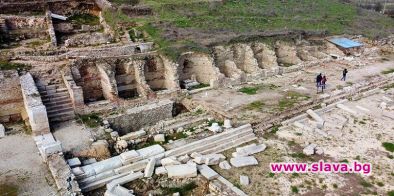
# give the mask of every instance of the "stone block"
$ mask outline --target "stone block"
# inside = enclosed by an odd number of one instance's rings
[[[232,154],[234,158],[235,157],[244,157],[257,153],[264,151],[266,149],[266,145],[262,144],[256,145],[257,144],[253,144],[242,147],[236,148],[236,152]]]
[[[164,166],[173,165],[177,165],[182,164],[175,158],[177,157],[166,157],[168,158],[163,158],[161,161],[161,165]]]
[[[197,167],[199,171],[206,179],[211,180],[215,179],[220,176],[219,175],[219,174],[209,167],[210,166],[204,165],[198,165]]]
[[[158,175],[168,174],[167,173],[167,169],[166,171],[165,167],[157,167],[155,170],[155,174]]]
[[[187,163],[190,159],[190,158],[187,154],[182,156],[181,156],[177,158],[178,161],[182,163]]]
[[[227,129],[232,128],[231,121],[232,120],[226,119],[225,118],[223,127]]]
[[[311,144],[309,145],[303,149],[303,153],[308,156],[313,155],[315,152],[315,148],[318,146],[315,144]]]
[[[165,152],[165,149],[159,145],[157,144],[152,146],[151,146],[137,150],[137,151],[142,158],[143,159],[148,158],[152,156],[160,154]]]
[[[120,167],[123,165],[120,157],[118,156],[117,156],[98,162],[87,166],[89,166],[93,167],[94,170],[96,174],[97,174],[110,170]],[[85,165],[84,167],[86,167]]]
[[[212,126],[208,128],[209,130],[215,133],[219,133],[222,132],[222,127],[220,127],[218,123],[214,123],[211,125]]]
[[[6,137],[5,136],[5,128],[1,123],[0,125],[0,138]]]
[[[219,163],[219,167],[222,169],[229,170],[227,169],[231,169],[231,165],[227,162],[229,161],[223,161]]]
[[[165,142],[165,135],[163,134],[158,134],[154,136],[154,141],[159,142]]]
[[[240,184],[246,186],[250,185],[249,184],[249,177],[247,176],[241,175],[240,178]]]
[[[144,177],[149,178],[147,177],[152,177],[155,167],[156,160],[155,158],[151,158],[148,163],[144,171]]]
[[[53,154],[62,152],[61,142],[57,141],[55,142],[44,144],[41,146],[41,152],[44,154],[42,155],[48,157],[48,156]]]
[[[82,161],[83,166],[84,165],[87,165],[92,164],[97,162],[98,161],[94,158],[89,158],[89,159]]]
[[[171,178],[183,178],[196,177],[197,175],[197,167],[189,164],[182,164],[180,165],[175,165],[165,166],[165,168],[168,172],[168,177]]]
[[[256,165],[258,164],[258,162],[255,157],[251,156],[246,156],[248,157],[239,157],[231,158],[230,161],[231,165],[233,165],[233,166],[238,168],[239,167],[243,167],[247,166]]]
[[[143,177],[145,175],[141,172],[137,172],[135,173],[131,173],[125,176],[115,179],[106,185],[108,190],[118,185],[122,185],[126,183],[128,183],[132,181]]]
[[[125,141],[136,139],[145,135],[146,135],[146,132],[144,130],[140,130],[138,131],[129,133],[125,135],[120,137],[123,140],[127,140]]]
[[[141,158],[138,152],[134,150],[130,150],[130,151],[125,152],[119,155],[122,160],[123,164],[124,164],[137,161],[141,159]]]
[[[67,162],[67,163],[71,168],[80,166],[81,164],[81,160],[80,162],[79,158],[75,157],[77,158],[68,159]]]

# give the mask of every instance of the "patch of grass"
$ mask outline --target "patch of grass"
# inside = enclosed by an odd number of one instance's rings
[[[0,184],[0,194],[6,196],[17,196],[18,194],[18,187],[13,185],[4,184]]]
[[[31,48],[35,48],[44,44],[48,42],[49,41],[41,40],[38,40],[30,42],[27,44],[27,47]]]
[[[264,102],[260,101],[255,101],[249,104],[245,107],[247,110],[261,110],[262,108],[265,104]]]
[[[298,192],[299,194],[299,191],[297,187],[295,186],[291,186],[291,190],[292,192],[297,194]]]
[[[348,163],[350,162],[346,159],[342,159],[344,160],[341,160],[338,162],[343,163]]]
[[[275,134],[278,130],[279,132],[279,129],[280,125],[274,125],[271,129],[271,133]]]
[[[257,94],[257,92],[259,89],[259,87],[244,87],[240,89],[239,92],[241,92],[245,94],[252,95]]]
[[[390,159],[394,159],[394,155],[388,155],[387,157]]]
[[[384,74],[389,74],[394,73],[394,68],[390,68],[390,69],[385,70],[380,73]]]
[[[384,185],[384,183],[382,182],[378,182],[376,183],[379,187],[383,187]]]
[[[386,150],[390,152],[394,152],[394,143],[387,142],[383,142],[385,143],[382,143],[382,145]]]
[[[97,127],[101,125],[102,120],[99,116],[98,114],[94,113],[90,114],[84,115],[79,115],[78,117],[82,122],[82,123],[91,128],[93,128]]]
[[[75,14],[68,18],[71,21],[76,24],[81,25],[100,25],[100,22],[98,17],[90,14]]]
[[[199,115],[204,113],[204,110],[200,108],[193,112],[194,115]]]
[[[23,64],[17,63],[12,63],[8,61],[0,60],[0,70],[27,70],[31,68],[31,66]]]
[[[298,158],[303,159],[307,157],[306,155],[301,152],[297,153],[293,153],[289,155],[294,158]]]
[[[333,184],[333,188],[336,189],[338,188],[338,185],[337,184]]]
[[[296,144],[296,142],[292,140],[290,141],[288,141],[288,145],[291,146],[297,145]]]
[[[162,187],[163,191],[163,195],[171,195],[178,192],[181,194],[179,195],[185,195],[197,187],[198,186],[194,183],[196,182],[191,182],[179,187]]]
[[[360,185],[362,185],[364,187],[369,188],[367,187],[372,187],[374,186],[370,183],[364,180],[362,180],[360,181]]]
[[[394,189],[393,191],[390,191],[386,194],[389,196],[394,196]]]
[[[177,132],[179,133],[175,133],[168,135],[165,136],[166,142],[166,143],[170,140],[177,140],[189,137],[187,136],[188,135],[183,132]]]
[[[392,88],[394,88],[394,82],[393,84],[387,85],[383,87],[383,90],[386,91]]]
[[[272,178],[272,177],[276,176],[274,175],[276,174],[271,172],[267,175]]]
[[[292,173],[292,177],[295,178],[295,177],[299,177],[299,174],[297,173]]]
[[[279,105],[279,110],[282,111],[286,110],[286,109],[294,107],[295,104],[303,100],[306,100],[310,98],[309,96],[304,95],[297,92],[287,92],[283,98],[279,100],[278,107]]]

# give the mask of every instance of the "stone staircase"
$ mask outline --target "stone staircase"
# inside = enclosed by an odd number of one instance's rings
[[[47,84],[39,82],[37,85],[39,91],[44,105],[46,106],[48,118],[50,123],[62,122],[74,119],[75,115],[73,105],[68,91],[66,87],[63,83]]]

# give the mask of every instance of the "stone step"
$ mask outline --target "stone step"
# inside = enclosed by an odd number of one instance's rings
[[[44,102],[45,106],[47,107],[51,107],[64,104],[72,104],[72,103],[71,99],[67,99],[67,100],[56,101],[52,102]]]
[[[63,116],[59,117],[49,118],[49,122],[53,123],[62,122],[73,120],[75,119],[75,115],[66,115],[68,116]]]
[[[42,99],[53,98],[67,96],[69,96],[69,94],[66,90],[66,92],[57,92],[49,94],[41,94],[41,97]]]
[[[53,116],[53,115],[62,113],[67,112],[72,112],[75,110],[71,107],[66,107],[68,108],[62,108],[54,110],[48,111],[47,112],[48,116]]]
[[[257,139],[257,138],[254,133],[252,133],[239,138],[230,142],[226,144],[219,145],[213,148],[205,150],[206,151],[199,152],[202,154],[213,154],[222,152],[235,147],[239,146],[243,144]]]
[[[50,102],[56,102],[61,101],[70,100],[70,98],[67,94],[67,96],[63,96],[51,98],[46,98],[42,99],[42,100],[44,104]]]
[[[53,104],[49,106],[48,104],[48,106],[46,105],[47,112],[50,111],[51,111],[64,108],[73,108],[73,105],[70,100],[69,102],[67,102],[59,104]]]
[[[39,90],[40,94],[43,95],[48,95],[48,93],[51,94],[55,93],[59,93],[68,92],[68,89],[66,88],[58,88],[60,89],[50,90]]]
[[[235,139],[251,133],[253,133],[253,131],[250,125],[246,126],[244,126],[246,125],[239,127],[207,138],[194,142],[191,143],[178,148],[173,149],[166,152],[166,157],[173,156],[178,156],[191,153],[193,152],[197,152],[201,151],[205,149],[212,148],[216,146],[227,142],[233,139]]]
[[[66,88],[67,87],[63,84],[53,84],[49,85],[37,85],[38,90],[40,91],[53,90]]]

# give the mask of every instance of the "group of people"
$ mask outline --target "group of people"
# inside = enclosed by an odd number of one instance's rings
[[[321,92],[324,92],[324,89],[326,89],[326,85],[327,79],[326,75],[323,75],[321,72],[316,78],[317,93],[319,93],[319,89],[321,88]],[[346,81],[346,78],[348,71],[347,69],[344,69],[342,73],[342,76],[341,81]]]

